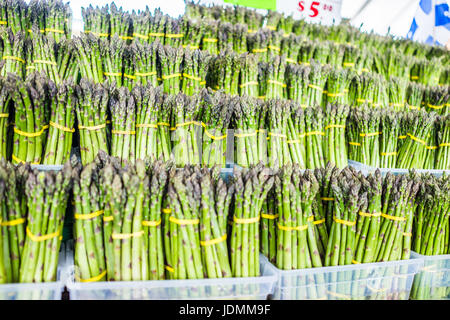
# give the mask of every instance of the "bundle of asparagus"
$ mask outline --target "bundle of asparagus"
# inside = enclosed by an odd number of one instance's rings
[[[271,30],[260,30],[255,33],[250,33],[247,38],[248,52],[255,54],[258,58],[259,61],[267,61],[268,57],[268,49],[269,41],[271,34]]]
[[[9,73],[14,73],[22,78],[25,74],[26,59],[25,42],[25,34],[19,31],[14,34],[11,28],[0,27],[0,37],[3,41],[2,50],[2,61],[0,64],[0,75],[5,76]]]
[[[132,34],[133,32],[132,27],[132,23],[130,15],[128,12],[123,11],[122,7],[118,8],[114,2],[112,2],[110,8],[110,37],[112,38],[117,35],[121,39],[127,41],[133,39]]]
[[[44,73],[57,85],[61,83],[61,77],[59,73],[57,61],[55,54],[55,41],[53,37],[49,37],[43,34],[36,30],[36,26],[33,26],[32,41],[32,47],[28,50],[27,67],[26,65],[27,74],[34,72]]]
[[[328,76],[327,85],[326,83],[327,95],[326,93],[327,99],[325,100],[329,103],[349,104],[348,94],[351,78],[351,73],[345,69],[343,70],[336,69],[332,70]]]
[[[104,150],[107,154],[109,150],[106,123],[106,116],[109,100],[109,93],[107,88],[101,84],[96,84],[82,77],[79,86],[76,87],[77,104],[76,111],[80,140],[80,146],[81,160],[84,165],[92,162],[100,150]]]
[[[320,168],[325,166],[324,152],[323,151],[324,145],[323,138],[326,134],[324,131],[325,126],[324,123],[324,113],[322,107],[312,107],[305,109],[305,138],[306,154],[306,168],[311,169]]]
[[[147,43],[149,38],[151,13],[148,7],[146,6],[145,10],[137,10],[139,11],[132,10],[130,18],[132,22],[132,37],[135,41],[133,42]]]
[[[53,93],[48,91],[49,81],[43,74],[34,73],[29,75],[25,81],[18,79],[17,76],[9,75],[7,82],[9,93],[14,104],[15,114],[15,118],[12,159],[13,163],[19,163],[30,162],[33,164],[40,164],[43,151],[45,147],[46,135],[46,131],[48,128],[48,116],[49,104],[53,97],[48,95]]]
[[[188,18],[184,17],[182,19],[182,24],[183,24],[182,28],[184,31],[183,48],[188,48],[191,50],[195,50],[199,49],[201,44],[203,33],[204,24],[200,23],[196,23]]]
[[[274,179],[273,172],[261,165],[257,165],[248,169],[239,170],[235,171],[235,195],[234,214],[232,219],[232,223],[230,244],[231,266],[232,273],[234,277],[244,277],[259,276],[260,272],[259,267],[259,250],[260,246],[259,229],[260,213],[267,196],[274,183]]]
[[[406,103],[408,108],[412,110],[417,110],[421,109],[425,90],[425,86],[422,85],[418,83],[410,82],[408,85],[406,95]]]
[[[150,43],[156,40],[158,38],[163,45],[164,42],[165,30],[166,26],[166,22],[168,18],[168,16],[163,14],[159,8],[155,9],[154,14],[150,17],[149,26],[150,30],[149,31],[148,38]]]
[[[121,87],[117,89],[114,89],[110,99],[110,106],[112,123],[111,138],[111,155],[120,159],[123,166],[134,162],[136,158],[136,108],[135,101],[127,87]]]
[[[265,74],[266,88],[265,92],[261,92],[263,96],[267,99],[273,99],[277,98],[280,99],[286,96],[285,91],[286,86],[284,77],[285,73],[286,62],[284,57],[277,56],[270,59],[268,63],[265,64],[265,68],[264,72]]]
[[[218,166],[224,167],[226,163],[227,143],[228,131],[233,112],[232,97],[229,96],[220,91],[210,95],[203,92],[205,104],[203,106],[202,123],[205,129],[203,133],[202,146],[202,165],[207,167]]]
[[[237,66],[240,68],[239,77],[239,93],[241,96],[245,95],[253,97],[260,97],[258,86],[258,61],[256,55],[244,53],[240,56],[240,60],[241,64]],[[237,94],[237,92],[233,92],[232,94]],[[231,79],[232,82],[234,79]],[[231,74],[234,75],[234,73]]]
[[[27,15],[27,5],[25,1],[19,0],[5,0],[1,2],[1,17],[2,24],[10,28],[15,35],[19,32],[25,32],[29,25],[29,18]]]
[[[437,178],[431,175],[422,177],[423,183],[418,194],[416,199],[417,207],[414,221],[412,250],[420,254],[431,256],[449,254],[450,252],[448,243],[449,235],[449,226],[450,206],[448,197],[449,191],[449,180],[448,176]],[[433,269],[437,267],[440,268],[445,267],[441,264],[446,260],[436,260],[425,266],[421,272],[415,276],[410,298],[415,300],[430,299],[442,299],[448,298],[449,292],[448,287],[443,287],[445,281],[442,282],[442,277]]]
[[[183,66],[182,83],[181,88],[182,92],[190,96],[198,92],[206,86],[206,77],[208,69],[209,64],[212,58],[208,53],[204,51],[196,50],[192,53],[189,49],[184,51]]]
[[[296,164],[302,169],[306,169],[306,148],[305,143],[306,139],[305,132],[305,112],[298,103],[292,103],[290,109],[290,114],[287,118],[287,125],[286,132],[287,144],[289,149],[291,162]]]
[[[11,96],[9,92],[6,79],[0,77],[0,139],[0,159],[9,159],[10,147],[11,149],[10,140],[10,131],[8,128],[10,123],[10,119],[12,119],[12,115],[10,116],[11,105],[10,107]]]
[[[389,80],[388,84],[389,106],[393,108],[395,111],[405,110],[406,93],[408,81],[402,78],[392,77]]]
[[[107,42],[107,40],[100,40],[100,49],[102,57],[102,69],[104,70],[103,75],[109,79],[116,81],[117,85],[122,86],[123,82],[123,63],[124,51],[126,44],[125,40],[120,39],[116,34],[111,37],[110,42]]]
[[[381,111],[380,128],[381,133],[380,144],[380,168],[395,168],[397,163],[398,147],[398,138],[400,135],[400,127],[403,116],[403,112],[395,112],[386,108]]]
[[[84,33],[90,33],[96,36],[101,37],[109,37],[111,30],[111,17],[109,11],[109,5],[107,4],[101,8],[97,7],[95,8],[90,4],[88,8],[81,7],[82,14],[84,25]]]
[[[30,172],[27,178],[25,190],[27,198],[28,214],[28,222],[26,228],[26,234],[20,267],[20,283],[39,282],[47,282],[56,281],[59,250],[62,238],[62,231],[65,213],[72,184],[72,177],[74,170],[70,162],[67,162],[61,171],[43,171],[39,172],[35,170]]]
[[[440,118],[439,126],[437,130],[438,134],[438,147],[436,157],[436,163],[435,168],[437,169],[450,170],[450,114],[445,115]]]
[[[303,39],[299,36],[298,36],[291,34],[287,37],[283,37],[281,41],[281,51],[286,57],[286,62],[292,64],[296,64],[300,61],[298,59],[300,47],[302,40]]]
[[[155,87],[158,85],[158,67],[157,62],[158,52],[162,46],[158,39],[150,44],[144,43],[137,41],[133,42],[125,51],[125,56],[127,57],[124,62],[124,76],[123,80],[125,85],[131,90],[135,84],[141,84],[145,86],[149,84]]]
[[[237,53],[238,54],[242,54],[247,52],[247,39],[248,29],[247,25],[239,24],[237,24],[233,26],[233,51]]]
[[[211,169],[201,169],[197,166],[193,167],[188,166],[181,170],[171,172],[169,181],[168,196],[168,204],[170,209],[166,209],[167,213],[164,218],[164,228],[168,237],[168,246],[166,246],[166,259],[169,265],[169,278],[176,279],[225,278],[235,276],[230,262],[227,245],[227,224],[231,201],[234,191],[234,185],[228,185],[218,177],[219,173],[218,167]],[[230,253],[233,257],[233,248]]]
[[[76,55],[74,43],[70,40],[62,39],[56,46],[56,61],[58,68],[58,74],[62,80],[67,79],[71,79],[74,81],[78,81],[79,67],[75,60],[77,59]]]
[[[425,110],[431,112],[435,112],[442,115],[449,114],[448,108],[449,104],[450,96],[450,86],[437,86],[433,87],[428,85],[425,90],[423,99],[423,103],[425,106]]]
[[[351,109],[349,115],[347,122],[347,131],[346,131],[349,147],[349,153],[348,158],[352,160],[357,161],[370,166],[379,167],[380,163],[380,143],[379,136],[381,133],[379,128],[381,115],[381,109],[377,108],[371,108],[364,106],[365,107]]]
[[[73,39],[74,44],[75,48],[75,52],[80,70],[81,77],[89,79],[97,83],[102,83],[104,78],[104,74],[102,65],[101,54],[101,47],[105,45],[105,41],[102,41],[97,37],[91,34],[82,35]]]
[[[58,43],[64,39],[70,39],[72,32],[72,12],[69,3],[64,3],[59,0],[52,0],[46,2],[47,7],[45,11],[45,32],[49,35],[54,38],[57,43]]]
[[[308,98],[307,93],[309,86],[309,75],[311,71],[310,67],[298,65],[289,64],[286,69],[287,91],[287,95],[290,100],[293,100],[299,103],[305,108],[307,107]]]
[[[331,67],[329,65],[325,65],[324,67],[312,60],[311,67],[311,71],[309,74],[309,81],[308,88],[306,93],[307,99],[307,106],[313,107],[322,105],[323,97],[323,93],[328,76],[331,71]]]
[[[56,91],[50,95],[53,97],[50,105],[51,110],[48,135],[44,152],[43,164],[53,165],[54,164],[63,164],[70,159],[74,129],[76,100],[74,94],[74,85],[72,80],[65,80],[56,88],[53,83],[49,81],[50,91]]]
[[[181,46],[177,49],[172,47],[166,46],[162,46],[158,48],[158,57],[160,62],[161,68],[159,76],[162,80],[164,92],[171,94],[177,94],[181,89],[182,65],[183,58],[184,54],[184,50]]]
[[[441,126],[443,124],[440,116],[437,116],[433,122],[429,131],[425,139],[426,143],[423,161],[421,168],[426,169],[435,169],[436,163],[437,149],[439,148],[438,137],[438,128],[443,128],[445,131],[445,127]]]
[[[0,199],[1,207],[0,226],[1,230],[0,235],[0,242],[2,243],[0,251],[0,284],[6,283],[19,282],[20,276],[20,266],[24,247],[25,233],[25,223],[27,214],[24,188],[29,170],[29,165],[22,165],[15,167],[10,163],[1,158],[0,163]]]
[[[166,17],[164,45],[166,46],[170,46],[174,48],[176,48],[182,45],[184,37],[184,32],[182,29],[183,26],[181,21],[177,19],[174,19],[170,17]]]
[[[352,80],[349,89],[348,98],[350,103],[355,106],[359,106],[368,105],[374,103],[374,97],[377,79],[371,74],[367,73],[363,73],[363,74],[355,76]]]
[[[268,151],[268,159],[269,167],[274,168],[278,168],[290,163],[292,163],[292,161],[287,142],[287,136],[288,118],[291,113],[291,105],[282,100],[275,99],[267,100],[268,138],[269,140],[267,149]]]
[[[350,111],[350,107],[346,105],[334,104],[328,104],[325,110],[325,118],[324,122],[325,126],[324,130],[325,134],[323,150],[324,154],[324,160],[327,164],[329,162],[331,163],[340,169],[342,169],[348,165],[347,152],[347,145],[345,132],[346,126],[346,121]]]
[[[415,81],[425,85],[433,86],[437,86],[439,83],[439,76],[441,72],[442,68],[442,59],[435,57],[430,59],[426,58],[420,59],[416,59],[413,64],[410,73],[412,82]]]
[[[407,138],[398,149],[398,155],[396,167],[408,169],[413,168],[422,168],[425,160],[427,142],[426,140],[428,135],[429,135],[434,124],[437,116],[435,113],[428,113],[422,110],[414,110],[406,114],[403,118]]]

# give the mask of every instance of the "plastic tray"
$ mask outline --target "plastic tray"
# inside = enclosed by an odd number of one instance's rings
[[[59,257],[57,275],[57,282],[35,283],[23,283],[1,284],[0,287],[0,300],[61,300],[66,281],[63,270],[64,270],[66,258],[65,257],[65,245],[62,243]]]
[[[440,299],[450,300],[450,255],[426,256],[413,252],[412,257],[423,259],[425,265],[415,277],[410,299],[427,300],[431,299],[435,300]]]
[[[71,300],[181,300],[203,299],[226,300],[234,299],[253,300],[266,300],[273,292],[277,278],[273,269],[269,267],[261,261],[261,277],[241,278],[186,280],[165,280],[143,281],[126,281],[82,283],[74,281],[73,251],[68,253],[70,264],[66,266],[67,279],[66,284]]]
[[[353,167],[359,171],[362,171],[366,173],[371,173],[376,172],[377,168],[369,166],[359,162],[351,160],[349,160],[349,166]],[[411,169],[384,168],[378,168],[383,176],[384,176],[389,172],[395,175],[399,175],[408,174]],[[442,176],[445,172],[448,176],[450,174],[450,170],[439,170],[417,169],[413,169],[418,173],[429,173],[434,175],[438,177]]]
[[[341,266],[316,268],[297,270],[284,271],[277,268],[264,257],[263,259],[264,263],[274,270],[278,276],[278,279],[273,299],[284,300],[405,300],[409,298],[414,277],[423,265],[423,260],[418,258],[412,258],[409,260]]]

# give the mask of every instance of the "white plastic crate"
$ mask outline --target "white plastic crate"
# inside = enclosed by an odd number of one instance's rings
[[[186,280],[164,280],[142,281],[126,281],[82,283],[74,281],[73,251],[67,254],[71,262],[66,265],[66,271],[67,277],[66,285],[69,292],[71,300],[182,300],[202,299],[221,300],[239,299],[244,300],[266,300],[273,292],[277,278],[273,269],[269,267],[261,261],[261,277],[214,279]],[[261,254],[260,258],[264,258]]]
[[[351,160],[349,160],[349,166],[354,167],[356,170],[361,171],[365,173],[371,173],[376,172],[377,168],[369,166],[359,162]],[[385,168],[379,168],[380,172],[381,172],[382,176],[384,176],[389,172],[395,175],[399,175],[408,174],[410,170],[410,169]],[[418,173],[429,173],[434,175],[438,177],[442,176],[444,174],[449,175],[450,174],[450,170],[440,170],[418,169],[413,169]]]
[[[409,298],[410,292],[415,274],[419,271],[423,264],[423,260],[418,258],[414,259],[390,262],[372,263],[363,264],[284,271],[277,268],[264,257],[263,260],[265,264],[270,266],[278,275],[278,279],[273,298],[279,300],[405,300]]]
[[[63,271],[65,263],[65,250],[64,245],[62,243],[58,261],[57,278],[57,282],[35,283],[22,283],[0,284],[0,300],[61,300],[63,291],[65,286],[65,280]]]
[[[434,300],[441,299],[450,300],[450,255],[426,256],[413,252],[412,257],[423,259],[424,264],[419,273],[415,276],[410,298],[420,300]]]

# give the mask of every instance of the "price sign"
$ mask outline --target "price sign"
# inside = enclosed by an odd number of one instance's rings
[[[338,24],[341,20],[341,14],[342,0],[302,0],[298,1],[288,0],[277,0],[277,10],[289,14],[293,14],[293,17],[299,19],[304,19],[311,22],[321,23],[326,25],[330,25],[334,23]]]

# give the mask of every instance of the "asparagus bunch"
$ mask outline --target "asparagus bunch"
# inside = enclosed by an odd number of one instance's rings
[[[76,62],[77,60],[74,43],[70,40],[62,39],[56,46],[56,61],[58,68],[58,74],[62,80],[68,79],[72,79],[74,82],[78,80],[78,76],[80,68]]]
[[[309,67],[298,65],[289,64],[286,69],[287,91],[288,98],[297,102],[301,104],[305,108],[307,107],[308,99],[307,92],[309,89],[309,80],[310,76],[311,68]]]
[[[155,87],[158,85],[158,66],[157,62],[158,52],[162,46],[158,40],[149,44],[136,41],[131,44],[125,51],[126,58],[124,62],[124,76],[123,80],[125,85],[131,90],[135,84],[141,84],[145,86],[149,84]]]
[[[278,168],[293,162],[289,151],[289,147],[287,143],[287,134],[288,118],[290,114],[291,105],[281,100],[273,99],[267,101],[268,125],[268,154],[269,166],[272,168]]]
[[[10,133],[9,126],[13,117],[10,115],[11,105],[11,96],[9,92],[6,79],[0,77],[0,139],[0,159],[9,159],[10,147],[11,149],[10,140]]]
[[[381,111],[380,128],[381,133],[380,142],[380,168],[394,168],[396,167],[398,152],[398,138],[400,135],[400,127],[403,116],[403,113],[399,112],[395,112],[386,108]]]
[[[238,65],[240,69],[239,76],[239,93],[241,96],[245,95],[253,97],[259,97],[258,70],[258,61],[256,55],[244,53],[240,57],[240,66]],[[237,94],[237,92],[229,92],[233,94]],[[236,78],[232,78],[231,81],[232,81]]]
[[[110,42],[103,40],[100,41],[101,46],[102,64],[103,74],[106,78],[116,82],[121,87],[124,81],[123,66],[124,51],[126,44],[125,40],[120,39],[116,34],[110,38]]]
[[[247,52],[247,42],[248,26],[246,25],[241,24],[237,24],[233,26],[233,31],[232,31],[234,36],[233,39],[233,51],[237,53],[238,54],[243,54]]]
[[[156,40],[158,38],[163,45],[164,42],[165,30],[166,26],[166,22],[169,17],[168,16],[163,14],[159,8],[154,10],[154,14],[150,17],[149,26],[150,30],[149,31],[148,38],[150,43]]]
[[[184,17],[182,19],[182,24],[183,24],[182,28],[184,31],[183,48],[188,48],[191,50],[195,50],[200,49],[202,38],[204,31],[203,32],[204,24],[202,23],[198,23],[188,18]]]
[[[51,80],[57,84],[57,85],[61,83],[61,76],[58,69],[57,59],[55,55],[55,41],[53,37],[49,37],[41,33],[36,30],[36,26],[33,26],[32,41],[32,46],[29,51],[26,69],[28,74],[35,72],[45,73]]]
[[[90,33],[98,37],[109,37],[111,30],[111,16],[109,12],[109,5],[107,4],[101,8],[97,7],[95,8],[90,4],[88,8],[81,7],[82,14],[84,25],[84,33]]]
[[[280,99],[286,97],[285,90],[287,86],[285,83],[285,74],[286,62],[284,57],[277,56],[270,59],[268,63],[265,64],[265,68],[264,73],[265,73],[266,89],[262,94],[267,99]]]
[[[352,80],[349,89],[349,93],[348,95],[350,103],[355,106],[360,106],[367,105],[375,103],[374,100],[374,94],[378,91],[376,90],[377,84],[376,86],[377,81],[376,77],[371,74],[367,73],[363,73],[363,74],[355,76]],[[384,104],[383,107],[387,107]]]
[[[107,88],[101,84],[96,84],[82,77],[79,86],[76,87],[77,104],[76,111],[80,140],[80,146],[81,160],[84,165],[93,161],[101,149],[107,153],[109,152],[106,122],[106,116],[109,100],[109,93]]]
[[[426,87],[423,99],[423,103],[425,106],[425,110],[431,112],[435,112],[442,115],[448,114],[450,113],[448,110],[450,95],[450,87],[446,86],[440,87],[442,86],[436,86],[434,87],[430,86]]]
[[[324,162],[330,162],[341,170],[348,165],[347,152],[347,146],[345,130],[346,128],[346,121],[350,111],[350,107],[346,105],[334,104],[328,104],[325,110],[325,127],[324,129],[325,133],[323,150],[324,152]]]
[[[27,77],[25,81],[20,80],[14,75],[9,76],[7,82],[9,93],[14,104],[15,114],[15,119],[13,145],[12,160],[15,164],[19,163],[30,162],[33,164],[40,164],[45,146],[48,126],[48,109],[53,93],[48,91],[49,81],[44,75],[37,73],[33,73]]]
[[[325,166],[325,161],[323,147],[324,149],[324,138],[323,138],[326,134],[324,131],[325,126],[324,123],[324,114],[323,109],[319,107],[313,108],[305,108],[305,130],[306,162],[306,168],[311,169],[320,168]]]
[[[122,7],[118,8],[114,2],[112,2],[110,8],[110,22],[111,26],[110,33],[110,37],[112,38],[116,35],[121,39],[127,41],[133,39],[132,34],[133,33],[132,26],[131,18],[128,12],[123,11]]]
[[[25,1],[19,0],[6,0],[2,2],[2,10],[1,19],[3,25],[5,25],[12,30],[13,34],[17,34],[19,32],[25,32],[29,26],[30,20],[27,14],[27,5]]]
[[[244,55],[240,57],[231,51],[227,50],[222,52],[214,58],[211,61],[207,77],[207,85],[215,90],[222,90],[231,95],[235,95],[239,93],[239,88],[242,89],[250,85],[254,86],[257,81],[257,61]],[[239,84],[239,79],[243,79],[249,78],[248,82]],[[239,70],[242,68],[246,73],[241,76]]]
[[[72,12],[69,3],[64,3],[59,0],[50,0],[45,3],[46,7],[45,14],[45,33],[54,38],[57,43],[58,43],[64,39],[70,39],[72,32]]]
[[[435,86],[439,85],[439,76],[442,70],[442,58],[434,57],[430,59],[425,58],[421,59],[416,59],[412,66],[410,73],[412,81],[418,82],[424,85]]]
[[[402,78],[392,77],[389,80],[388,84],[389,106],[393,108],[395,111],[405,110],[406,93],[408,81]]]
[[[436,164],[435,168],[437,169],[450,170],[450,113],[445,116],[441,116],[438,129],[438,147],[436,155]]]
[[[259,236],[260,216],[261,210],[267,196],[274,183],[274,179],[273,172],[261,165],[257,165],[247,169],[239,170],[235,171],[235,195],[234,214],[232,219],[232,223],[230,244],[231,266],[232,273],[234,277],[246,277],[259,276],[260,272],[259,267],[259,256],[260,240]]]
[[[143,44],[148,42],[150,30],[150,25],[151,13],[148,7],[146,6],[145,10],[138,10],[137,13],[134,9],[131,14],[130,19],[132,23],[132,34],[133,42],[139,42]]]
[[[398,155],[396,167],[408,169],[411,168],[422,168],[424,163],[426,152],[427,140],[426,142],[427,137],[430,133],[435,121],[437,115],[434,113],[428,113],[422,110],[419,111],[415,110],[407,114],[403,119],[405,122],[406,134],[407,138],[401,145],[398,150]]]
[[[1,225],[0,241],[2,242],[0,259],[0,283],[6,283],[19,282],[20,274],[20,267],[22,255],[24,247],[25,233],[25,219],[27,215],[24,190],[25,181],[29,170],[29,165],[21,165],[17,168],[10,163],[1,158],[0,163],[0,181]]]
[[[25,34],[19,31],[14,34],[11,28],[0,27],[0,37],[3,41],[2,52],[2,61],[0,64],[0,75],[5,76],[9,73],[13,73],[17,74],[21,78],[25,76],[26,56],[25,45]]]
[[[174,19],[170,17],[167,17],[167,19],[165,23],[165,32],[164,45],[166,46],[170,46],[174,48],[176,48],[182,45],[184,37],[184,30],[182,30],[183,25],[181,21],[177,19]]]
[[[56,91],[52,94],[53,98],[51,104],[51,111],[48,134],[44,153],[43,164],[63,164],[70,159],[74,129],[76,99],[74,95],[75,87],[72,80],[64,80],[60,86],[55,87],[52,82],[49,83],[51,91]]]
[[[380,142],[379,135],[382,134],[380,127],[381,109],[377,108],[371,108],[367,107],[351,109],[347,122],[347,133],[346,131],[349,147],[349,153],[348,158],[352,160],[357,161],[370,166],[376,167],[380,167]]]
[[[268,57],[268,48],[269,42],[271,35],[271,30],[260,30],[255,33],[250,33],[247,39],[248,51],[256,55],[259,61],[267,61]]]
[[[181,89],[185,94],[191,96],[199,91],[206,86],[206,77],[208,69],[209,64],[212,58],[207,52],[196,50],[192,53],[189,49],[184,51],[183,65],[183,69]]]
[[[301,46],[302,38],[293,34],[291,34],[287,37],[283,36],[282,40],[281,41],[281,51],[286,57],[286,62],[290,64],[296,64],[300,61],[298,59],[300,47]]]
[[[82,78],[86,78],[91,80],[97,83],[102,83],[104,78],[104,73],[102,63],[101,54],[102,50],[101,49],[105,42],[101,40],[97,37],[91,34],[82,35],[73,39],[74,43],[77,60],[80,70],[80,74]]]
[[[203,92],[205,103],[203,106],[202,121],[205,129],[203,133],[202,146],[202,165],[209,167],[216,166],[224,167],[226,163],[226,157],[228,142],[228,130],[233,112],[232,97],[225,95],[222,90],[210,95]]]
[[[110,99],[110,106],[112,123],[111,138],[111,155],[120,159],[123,166],[134,162],[136,158],[136,106],[134,98],[126,87],[120,87],[122,88],[115,89]]]
[[[172,47],[166,46],[162,46],[158,48],[158,56],[161,66],[160,75],[159,75],[162,80],[164,92],[171,94],[177,94],[181,89],[182,67],[182,63],[184,54],[184,50],[181,46],[177,49]]]
[[[449,224],[450,208],[448,196],[449,192],[449,181],[448,176],[438,178],[428,175],[423,178],[423,183],[418,193],[416,201],[417,207],[414,219],[412,250],[420,254],[430,256],[444,255],[450,252],[448,243],[449,235]],[[442,299],[448,297],[448,288],[442,286],[446,283],[439,284],[442,278],[433,269],[437,267],[443,267],[441,261],[437,260],[429,262],[419,274],[415,276],[411,294],[411,299],[419,300],[430,299]]]
[[[21,260],[19,281],[22,283],[39,282],[47,282],[56,281],[59,250],[62,238],[62,232],[64,219],[69,196],[72,185],[72,176],[74,170],[70,162],[67,162],[61,171],[43,171],[39,172],[35,170],[30,172],[27,178],[25,190],[27,198],[28,214],[28,222],[26,228],[26,236]]]
[[[437,116],[434,121],[425,139],[426,143],[423,161],[421,168],[426,169],[435,169],[436,163],[437,149],[439,148],[438,135],[438,131],[442,124],[442,120],[440,116]]]
[[[234,185],[228,185],[218,177],[218,167],[211,169],[201,169],[197,166],[193,167],[188,166],[181,170],[171,172],[168,193],[168,204],[170,208],[170,214],[166,220],[168,232],[169,250],[166,249],[166,258],[173,271],[169,278],[176,279],[225,278],[234,276],[230,262],[227,245],[227,227],[228,211],[234,191]]]
[[[347,104],[349,103],[348,94],[351,78],[351,73],[345,69],[343,70],[335,69],[337,70],[332,70],[328,76],[327,85],[326,83],[327,95],[326,93],[327,98],[326,100],[328,104],[332,103]]]
[[[321,68],[321,65],[313,61],[311,65],[311,71],[309,74],[309,81],[308,88],[306,93],[307,99],[307,106],[314,107],[317,105],[320,106],[322,105],[323,97],[323,93],[327,80],[328,75],[331,71],[331,68],[328,64]]]
[[[423,98],[424,96],[425,86],[422,85],[418,83],[410,82],[408,85],[406,95],[406,103],[409,109],[413,110],[417,110],[421,109],[422,105]]]

